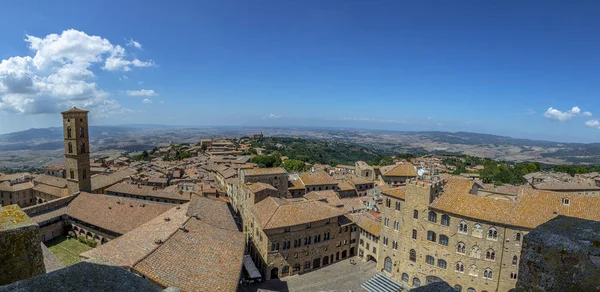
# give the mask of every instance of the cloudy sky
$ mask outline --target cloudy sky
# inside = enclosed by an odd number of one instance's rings
[[[225,1],[218,1],[138,1],[10,1],[3,4],[0,22],[0,133],[60,125],[60,112],[73,106],[91,110],[91,124],[102,125],[141,123],[183,125],[325,126],[396,130],[467,131],[562,141],[600,142],[600,1],[586,1],[570,4],[563,1],[505,1],[489,4],[484,1],[435,2],[423,1]]]

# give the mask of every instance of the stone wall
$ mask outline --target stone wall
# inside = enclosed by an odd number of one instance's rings
[[[0,207],[0,285],[8,284],[20,280],[45,273],[45,270],[42,251],[40,243],[40,235],[38,225],[34,222],[16,205]]]
[[[523,247],[519,269],[519,274],[516,291],[598,291],[600,287],[600,222],[586,220],[563,216],[559,216],[539,226],[524,237]]]

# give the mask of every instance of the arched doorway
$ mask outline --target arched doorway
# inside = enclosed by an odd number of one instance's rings
[[[342,252],[342,259],[345,259],[347,256],[347,251],[345,250],[343,251]]]
[[[367,255],[367,261],[370,261],[377,262],[376,258],[375,258],[371,255]]]
[[[393,272],[392,271],[392,266],[393,266],[391,258],[387,257],[386,257],[384,261],[384,270],[389,273]]]
[[[323,266],[328,265],[329,263],[329,257],[327,256],[326,255],[323,259]]]
[[[279,275],[278,274],[278,268],[273,268],[271,271],[271,277],[269,278],[273,279],[277,279]]]
[[[105,238],[102,238],[101,243],[102,244],[104,244],[108,242],[109,241]]]
[[[336,254],[336,261],[339,261],[340,257],[338,256],[340,256],[340,252],[338,251]]]
[[[427,276],[426,279],[426,285],[432,283],[437,282],[441,282],[444,281],[440,278],[436,276]]]
[[[355,247],[351,247],[350,250],[350,254],[351,258],[353,256],[355,256]]]
[[[315,258],[313,261],[313,269],[319,268],[321,265],[321,259],[319,258]]]

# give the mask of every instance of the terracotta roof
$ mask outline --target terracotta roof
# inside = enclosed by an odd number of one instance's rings
[[[364,209],[366,207],[364,201],[362,200],[366,197],[347,197],[349,198],[344,198],[340,199],[340,201],[346,211],[351,212],[358,210]]]
[[[596,186],[594,180],[586,179],[587,180],[575,181],[570,181],[566,182],[560,181],[549,181],[533,184],[534,189],[546,190],[565,191],[571,190],[576,191],[600,191],[600,187]]]
[[[64,215],[66,215],[67,210],[67,206],[63,206],[56,209],[50,210],[52,211],[37,214],[30,216],[36,223],[40,224],[46,221],[54,219]]]
[[[133,195],[140,196],[157,198],[166,199],[171,199],[185,201],[190,201],[192,194],[188,191],[183,191],[176,188],[164,189],[155,189],[155,187],[142,185],[132,184],[126,182],[122,182],[111,186],[105,190],[108,193],[116,193]]]
[[[355,175],[346,175],[346,178],[351,184],[355,185],[372,184],[374,183],[372,180],[362,177]]]
[[[277,191],[277,189],[269,184],[264,183],[260,182],[256,182],[258,183],[248,183],[246,184],[249,190],[250,190],[254,193],[256,193],[267,189]]]
[[[67,181],[65,178],[61,178],[42,174],[34,178],[34,182],[37,184],[43,184],[52,186],[60,188],[66,188],[67,186]]]
[[[361,228],[370,233],[378,237],[380,236],[381,226],[380,221],[374,218],[370,215],[366,213],[363,214],[361,213],[357,214],[350,214],[350,215],[355,223]]]
[[[0,177],[0,181],[9,181],[19,179],[30,176],[30,173],[15,173],[13,174],[5,174],[1,176]]]
[[[65,188],[59,188],[54,186],[42,184],[37,184],[39,185],[34,186],[32,190],[45,194],[60,198],[60,197],[64,197],[69,195],[68,192],[68,188],[64,187]]]
[[[381,172],[383,176],[404,177],[417,177],[418,175],[414,168],[414,166],[410,163],[405,162],[405,163],[398,164],[396,165],[383,167],[381,168]]]
[[[303,173],[300,177],[305,186],[330,185],[334,185],[338,183],[326,172],[322,170],[317,170],[313,172],[308,171]]]
[[[271,229],[302,224],[337,217],[343,215],[345,211],[331,206],[324,202],[311,200],[305,201],[298,201],[286,203],[282,202],[277,202],[273,197],[269,197],[254,205],[251,210],[259,223],[263,229]]]
[[[272,175],[287,174],[287,172],[281,167],[275,167],[271,168],[259,168],[247,169],[241,170],[244,172],[245,176],[255,176],[268,175]]]
[[[382,194],[396,198],[400,199],[405,200],[406,192],[406,186],[402,186],[398,187],[389,189],[382,190]]]
[[[300,179],[295,179],[297,180],[289,180],[288,183],[288,190],[302,190],[306,188]]]
[[[334,207],[343,207],[343,204],[338,195],[335,191],[331,190],[325,190],[323,191],[313,191],[306,194],[304,196],[306,199],[311,200],[325,201],[326,202],[330,205]]]
[[[172,208],[174,206],[137,200],[127,199],[113,196],[81,192],[77,197],[70,202],[68,206],[67,215],[92,225],[121,234],[128,232],[147,222]]]
[[[214,200],[198,197],[191,202],[188,211],[188,215],[194,215],[184,224],[185,230],[179,229],[158,248],[133,267],[136,271],[165,287],[176,287],[184,291],[233,291],[237,289],[239,277],[241,272],[245,244],[243,235],[237,228],[226,203]]]
[[[21,191],[33,188],[34,184],[30,181],[25,182],[17,183],[11,185],[9,181],[5,181],[0,183],[0,191],[13,192]]]
[[[93,262],[104,264],[114,265],[127,268],[133,267],[134,265],[160,246],[160,242],[165,242],[171,235],[175,233],[182,224],[188,220],[187,212],[188,204],[186,204],[174,207],[162,214],[144,224],[121,236],[97,247],[79,255]]]
[[[91,187],[93,191],[105,188],[122,181],[137,173],[135,169],[130,168],[126,168],[116,172],[108,174],[103,174],[93,175],[91,178]]]
[[[70,109],[61,113],[61,114],[76,113],[88,113],[89,111],[84,110],[80,109],[76,108],[78,107],[74,107]]]
[[[355,190],[354,186],[349,183],[345,181],[343,181],[338,183],[338,187],[339,191],[348,191]]]

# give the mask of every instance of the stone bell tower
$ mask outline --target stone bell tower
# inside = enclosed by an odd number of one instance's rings
[[[91,188],[89,150],[88,112],[74,107],[71,109],[62,113],[63,117],[63,125],[64,147],[66,174],[68,189],[70,195],[79,191],[91,192]]]

